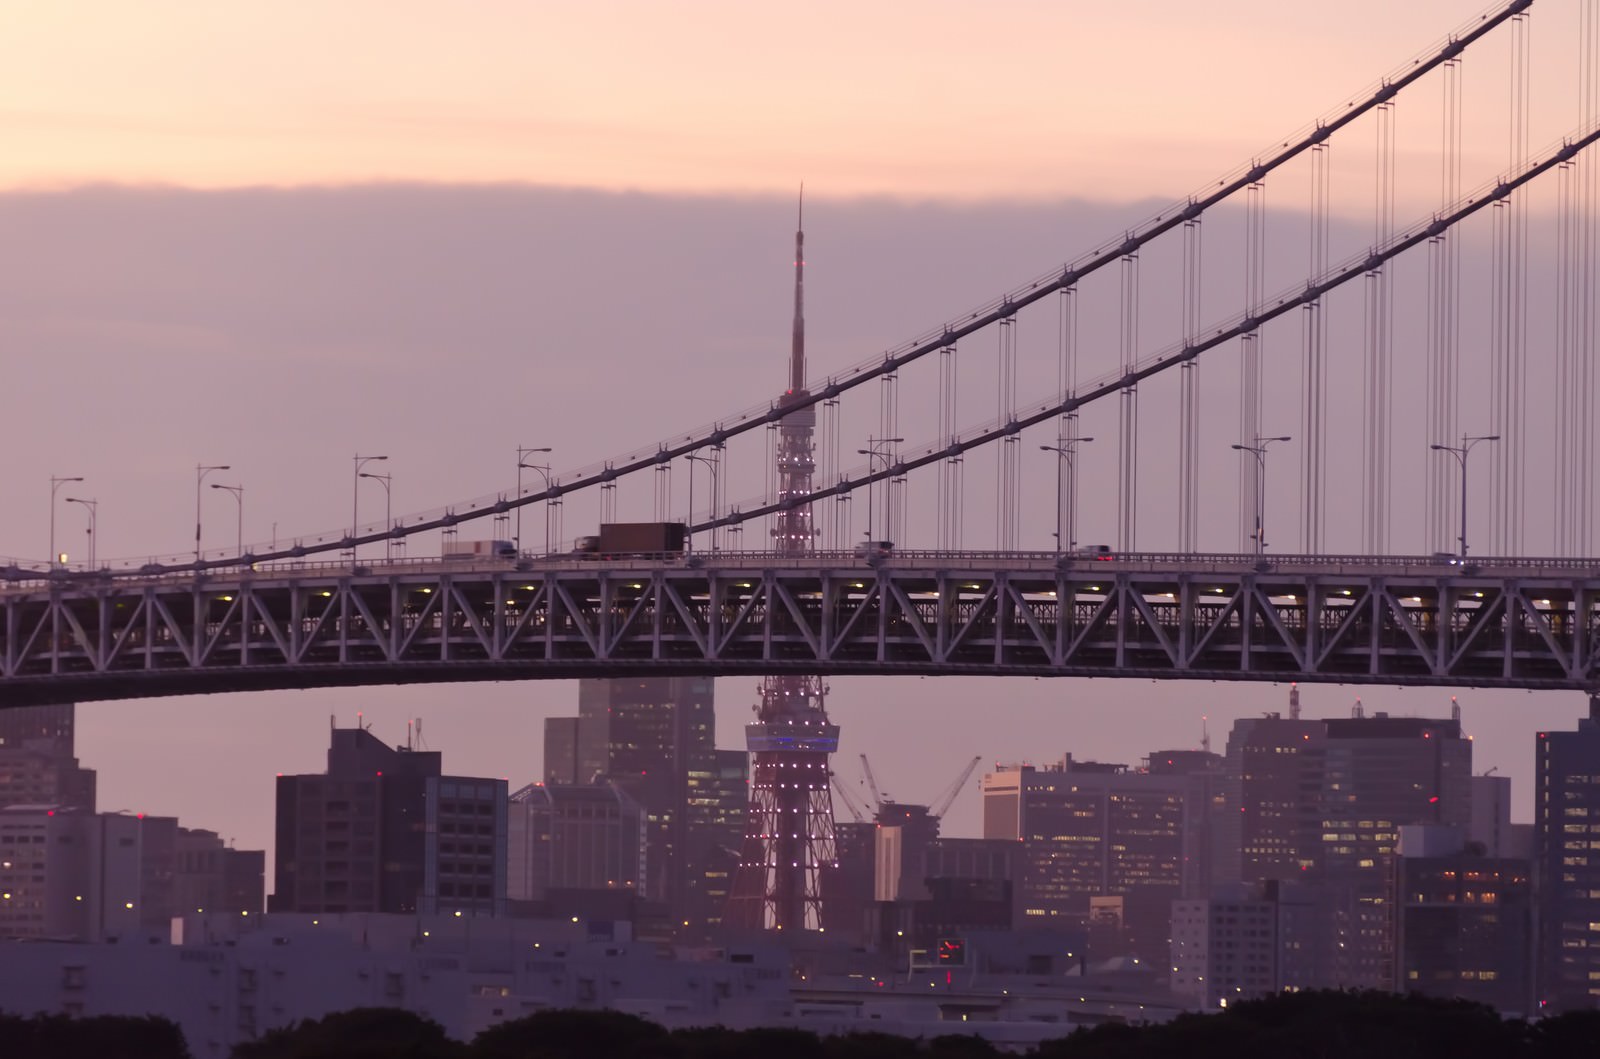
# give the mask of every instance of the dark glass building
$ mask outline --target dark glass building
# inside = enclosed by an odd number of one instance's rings
[[[1542,1011],[1600,1007],[1600,697],[1591,697],[1590,717],[1579,722],[1576,732],[1540,731],[1536,741],[1535,858],[1538,960],[1537,965],[1538,999]]]

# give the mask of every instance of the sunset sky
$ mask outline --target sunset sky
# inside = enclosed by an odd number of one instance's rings
[[[51,187],[85,182],[166,183],[194,187],[321,184],[384,180],[499,182],[670,192],[773,192],[807,180],[821,196],[885,195],[920,198],[1176,197],[1341,103],[1480,13],[1460,0],[1356,0],[1333,7],[1257,0],[1197,4],[1166,0],[1097,4],[1037,0],[771,4],[708,0],[685,3],[482,0],[465,6],[407,0],[348,0],[335,4],[160,0],[86,5],[12,0],[0,49],[1,187]],[[1559,35],[1534,31],[1541,64],[1566,62]],[[1551,120],[1534,126],[1559,135],[1577,112],[1540,99]]]
[[[195,464],[230,463],[246,491],[241,534],[256,542],[344,525],[351,512],[351,452],[389,453],[397,515],[509,488],[517,445],[552,446],[557,470],[579,467],[767,399],[782,380],[788,333],[795,189],[806,184],[811,364],[825,374],[899,343],[1097,244],[1339,108],[1482,12],[1473,0],[1354,0],[1336,5],[1260,0],[809,2],[554,0],[263,2],[2,0],[0,13],[0,358],[7,413],[0,425],[0,556],[45,556],[50,475],[80,475],[100,506],[101,557],[178,553],[192,546]],[[173,815],[270,851],[273,773],[321,770],[329,715],[352,724],[359,709],[389,742],[418,714],[453,772],[506,776],[514,788],[538,775],[543,718],[577,709],[570,682],[257,693],[80,706],[80,756],[101,771],[102,807]],[[845,729],[837,770],[854,783],[861,750],[900,799],[931,798],[974,752],[994,760],[1088,758],[1136,763],[1149,750],[1198,744],[1204,716],[1219,750],[1232,719],[1284,706],[1285,686],[1106,681],[835,679],[829,708]],[[1571,727],[1582,696],[1461,692],[1478,767],[1516,776],[1525,819],[1535,726]],[[1574,68],[1573,0],[1538,0],[1531,27],[1536,80],[1529,142],[1536,150],[1578,124]],[[1465,70],[1466,185],[1491,178],[1507,163],[1505,33],[1470,54]],[[1423,85],[1398,110],[1400,218],[1437,208],[1440,93]],[[1336,144],[1335,242],[1363,247],[1372,227],[1370,129]],[[1235,410],[1208,409],[1208,522],[1215,547],[1233,547]],[[1308,716],[1345,714],[1359,694],[1369,709],[1445,714],[1449,691],[1304,688]],[[1271,289],[1303,282],[1304,194],[1288,179],[1268,190],[1290,233],[1275,244]],[[1085,540],[1110,539],[1114,441],[1086,459]],[[1206,312],[1236,309],[1243,268],[1220,221],[1206,235],[1217,256]],[[755,680],[718,681],[719,745],[740,747]],[[1046,547],[1051,468],[1029,462],[1030,546]],[[233,540],[235,509],[223,495],[206,496],[206,544]],[[1404,391],[1398,410],[1410,469],[1430,456]],[[970,789],[952,811],[950,833],[977,834],[977,795]],[[82,511],[58,508],[62,544],[81,553]],[[1274,412],[1293,417],[1293,377],[1273,376]],[[1024,349],[1053,380],[1053,354],[1037,329]],[[1291,545],[1292,489],[1277,503]],[[1158,322],[1173,306],[1152,292],[1147,309]],[[1229,360],[1211,379],[1227,392],[1236,378]],[[574,503],[566,535],[585,531]]]

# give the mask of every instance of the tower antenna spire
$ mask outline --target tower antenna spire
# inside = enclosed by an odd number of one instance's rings
[[[805,383],[804,275],[803,188],[803,181],[800,188],[797,210],[797,224],[795,250],[795,267],[794,306],[789,387],[790,393],[797,393],[804,389]]]
[[[725,922],[735,926],[793,932],[822,929],[822,875],[837,860],[828,756],[838,750],[839,728],[828,719],[825,707],[826,688],[817,676],[787,674],[766,676],[761,685],[756,721],[746,726],[747,745],[752,755],[751,794],[739,867],[732,884]],[[816,408],[809,406],[790,409],[779,422],[775,469],[779,497],[786,502],[773,530],[774,551],[784,556],[803,556],[813,551],[815,536],[810,499],[815,461]],[[798,405],[809,396],[805,387],[803,182],[798,198],[795,243],[794,313],[788,390],[777,401],[780,407]]]

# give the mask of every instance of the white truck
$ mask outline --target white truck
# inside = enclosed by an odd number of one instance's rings
[[[443,544],[441,557],[446,560],[501,560],[516,559],[517,551],[512,542],[504,540],[474,540],[470,541],[449,541]]]

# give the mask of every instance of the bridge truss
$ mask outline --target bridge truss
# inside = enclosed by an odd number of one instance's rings
[[[662,674],[865,674],[1097,676],[1600,690],[1600,571],[1570,561],[1488,560],[1463,572],[1425,559],[1293,558],[1140,556],[1076,564],[1037,554],[899,557],[871,568],[841,555],[726,558],[693,567],[681,562],[559,563],[533,568],[415,564],[368,570],[313,569],[11,591],[0,598],[0,703],[16,705],[206,692],[368,684]]]

